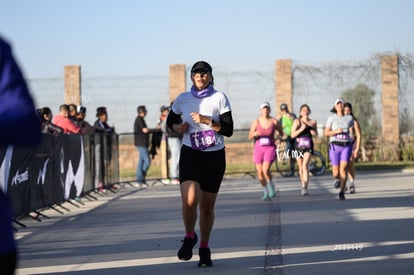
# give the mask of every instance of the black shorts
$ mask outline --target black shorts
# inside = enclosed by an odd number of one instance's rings
[[[303,156],[304,153],[308,152],[312,154],[313,154],[314,148],[313,150],[313,146],[310,148],[300,148],[296,147],[295,150],[297,153],[298,154]]]
[[[223,149],[216,151],[202,151],[196,150],[184,145],[181,149],[179,168],[180,182],[191,180],[198,182],[202,191],[213,193],[218,193],[226,169],[225,150]]]

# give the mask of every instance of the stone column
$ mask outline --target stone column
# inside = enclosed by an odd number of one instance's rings
[[[293,87],[292,82],[293,78],[292,71],[292,59],[282,59],[280,60],[276,60],[275,67],[275,80],[276,84],[275,88],[276,98],[276,106],[275,111],[276,117],[280,117],[281,113],[279,108],[280,104],[285,103],[288,105],[290,111],[294,110],[293,109]]]
[[[171,102],[182,92],[186,91],[186,68],[185,64],[171,64],[169,67],[169,94],[170,102]]]
[[[398,56],[381,56],[382,80],[382,133],[383,139],[385,144],[399,145],[399,106],[398,102],[399,98],[399,81],[398,60]]]
[[[77,105],[81,105],[81,66],[65,66],[64,69],[64,100],[66,104],[70,104],[73,103]]]
[[[186,91],[186,68],[185,64],[171,64],[169,67],[169,102],[174,101],[177,96],[182,92]],[[169,178],[168,167],[169,167],[168,162],[168,142],[164,138],[161,142],[160,150],[161,154],[161,170],[162,178]]]

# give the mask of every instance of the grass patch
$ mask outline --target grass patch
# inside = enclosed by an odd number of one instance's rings
[[[414,161],[401,161],[399,162],[379,162],[371,163],[361,162],[355,163],[355,168],[358,170],[384,170],[384,169],[388,170],[392,169],[397,170],[410,169],[414,169]]]
[[[395,170],[414,169],[414,161],[403,161],[399,162],[377,162],[373,163],[361,162],[355,163],[355,167],[357,171],[366,171],[373,170],[371,171],[386,170]],[[225,175],[240,174],[251,174],[255,175],[255,168],[252,162],[251,164],[227,164]],[[122,169],[120,173],[121,180],[134,180],[136,177],[136,169]],[[157,166],[150,166],[147,176],[148,179],[154,179],[161,178],[161,167]],[[275,172],[276,169],[273,163],[271,170]],[[327,167],[327,171],[331,171],[331,166]]]

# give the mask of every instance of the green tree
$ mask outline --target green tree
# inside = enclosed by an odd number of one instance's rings
[[[400,133],[401,135],[406,134],[410,134],[410,132],[414,130],[414,117],[410,115],[410,111],[408,108],[404,108],[399,117],[399,124]]]
[[[353,113],[358,120],[361,128],[362,136],[366,137],[378,135],[381,129],[381,123],[374,106],[374,101],[375,91],[364,84],[358,84],[355,88],[344,91],[341,96],[346,102],[351,102],[353,109]]]

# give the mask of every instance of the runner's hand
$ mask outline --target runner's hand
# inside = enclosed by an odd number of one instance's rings
[[[183,122],[179,124],[174,124],[175,128],[176,132],[183,134],[187,132],[189,127],[189,124],[187,122]],[[175,125],[177,125],[176,127]]]
[[[191,113],[191,116],[193,120],[195,123],[210,124],[211,120],[212,119],[208,117],[200,114],[201,113],[196,112],[192,112],[194,113]]]

